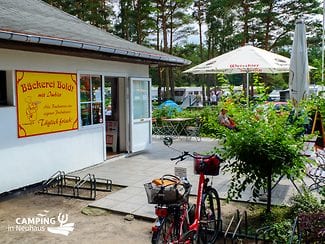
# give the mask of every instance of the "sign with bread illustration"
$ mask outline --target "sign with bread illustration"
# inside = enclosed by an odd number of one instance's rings
[[[77,76],[76,74],[72,73],[34,72],[36,71],[16,71],[16,92],[18,128],[18,138],[65,131],[78,129]]]

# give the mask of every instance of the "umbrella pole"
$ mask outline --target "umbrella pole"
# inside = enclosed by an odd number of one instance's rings
[[[246,86],[247,100],[247,107],[249,107],[249,73],[247,70],[246,77]]]
[[[325,1],[323,1],[323,26],[322,41],[322,86],[324,86],[324,46],[325,42],[324,40],[325,36],[324,38],[325,32]],[[323,91],[323,88],[322,89]]]

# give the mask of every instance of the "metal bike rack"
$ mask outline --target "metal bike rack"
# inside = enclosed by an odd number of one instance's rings
[[[254,237],[248,235],[248,229],[247,212],[245,211],[241,214],[239,210],[237,208],[236,214],[233,215],[224,233],[224,243],[226,244],[228,240],[231,240],[231,243],[236,243],[236,241],[238,238],[242,238],[253,239]],[[231,227],[235,227],[234,228],[233,232],[231,232]],[[244,225],[244,231],[242,231],[242,225]]]
[[[94,174],[88,174],[81,178],[77,176],[67,174],[63,171],[58,171],[54,174],[47,180],[42,183],[42,191],[39,193],[45,194],[61,196],[71,197],[88,200],[96,200],[96,191],[103,191],[108,192],[112,191],[112,181],[108,179],[100,178],[96,178]]]
[[[64,182],[64,178],[65,172],[63,171],[57,171],[57,172],[53,174],[50,178],[42,183],[42,193],[49,193],[49,190],[55,188],[57,188],[57,195],[59,195],[63,193],[62,189]]]
[[[79,198],[80,198],[80,189],[89,189],[89,199],[94,200],[96,197],[96,182],[95,175],[93,174],[87,174],[79,181],[74,185],[73,190],[73,196]]]
[[[258,242],[260,239],[263,243],[264,242],[268,239],[267,238],[272,231],[273,229],[269,226],[265,226],[267,227],[263,227],[256,230],[255,237],[255,243],[259,243]]]

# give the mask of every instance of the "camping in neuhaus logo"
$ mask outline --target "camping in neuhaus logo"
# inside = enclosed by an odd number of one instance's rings
[[[60,213],[55,217],[49,217],[49,210],[44,210],[33,217],[19,217],[15,219],[15,224],[8,226],[8,231],[29,232],[36,232],[47,231],[55,234],[59,234],[67,236],[74,230],[74,223],[68,223],[68,214],[64,214]]]

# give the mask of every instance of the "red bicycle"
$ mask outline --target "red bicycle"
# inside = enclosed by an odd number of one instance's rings
[[[152,229],[152,243],[214,243],[221,232],[222,225],[220,201],[218,193],[209,183],[209,179],[206,175],[213,176],[218,175],[220,166],[222,160],[217,154],[209,155],[190,154],[189,152],[183,151],[180,156],[170,159],[178,161],[176,163],[184,160],[189,157],[194,158],[194,172],[199,175],[199,180],[196,204],[189,203],[189,197],[191,185],[186,178],[182,178],[172,175],[166,175],[149,183],[145,184],[145,187],[148,198],[148,202],[152,204],[156,204],[155,211],[157,218]],[[165,138],[164,142],[169,148],[172,143],[172,138]]]

